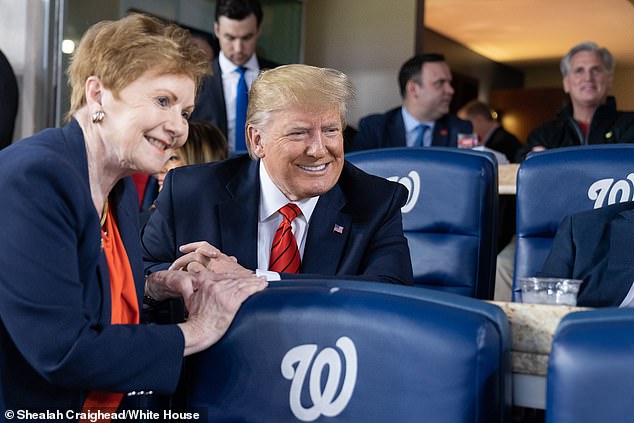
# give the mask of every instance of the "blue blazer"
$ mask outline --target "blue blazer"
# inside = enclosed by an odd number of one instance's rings
[[[338,183],[328,192],[320,197],[310,220],[302,265],[302,275],[281,274],[281,278],[311,278],[337,275],[377,281],[411,284],[413,279],[408,245],[403,233],[400,208],[406,203],[407,191],[403,186],[365,173],[346,162]],[[156,203],[156,208],[144,229],[142,239],[147,272],[163,268],[180,256],[178,246],[203,239],[229,255],[235,256],[240,264],[249,269],[257,269],[257,230],[260,189],[259,174],[259,163],[245,155],[225,162],[190,166],[178,168],[168,174]],[[336,224],[344,228],[341,234],[334,230]]]
[[[210,122],[220,129],[227,138],[228,136],[228,127],[224,91],[222,81],[222,73],[217,56],[212,63],[212,67],[213,73],[204,78],[200,90],[192,117],[194,119]],[[257,57],[258,63],[261,70],[270,69],[278,66],[278,64],[259,57]]]
[[[631,249],[634,244],[634,202],[627,202],[583,212],[566,217],[562,222],[555,236],[551,250],[542,269],[541,276],[565,277],[583,280],[578,297],[577,303],[581,306],[600,307],[617,306],[623,301],[634,281],[634,256]]]
[[[81,408],[87,391],[95,389],[117,392],[148,390],[167,393],[175,390],[180,374],[184,344],[182,333],[177,326],[139,325],[111,325],[111,301],[108,269],[101,246],[101,231],[99,219],[91,198],[86,153],[82,130],[74,120],[64,128],[46,130],[0,151],[0,193],[3,203],[0,209],[0,342],[0,408],[13,409],[77,410]],[[129,177],[117,183],[110,196],[110,205],[115,215],[137,286],[137,297],[141,308],[144,281],[138,228],[136,188]]]
[[[401,112],[401,105],[383,114],[373,114],[360,119],[358,132],[348,145],[346,151],[354,151],[383,148],[398,147],[406,147],[405,127]],[[452,115],[448,114],[436,120],[432,137],[432,146],[457,147],[457,133],[472,133],[472,123]]]

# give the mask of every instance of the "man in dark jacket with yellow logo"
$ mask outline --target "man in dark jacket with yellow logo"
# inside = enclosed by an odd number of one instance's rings
[[[606,95],[611,88],[614,70],[614,61],[610,52],[591,41],[575,45],[563,58],[561,64],[564,91],[570,96],[570,104],[564,107],[555,120],[546,123],[532,132],[529,136],[524,148],[520,150],[518,159],[523,160],[529,153],[554,148],[580,145],[626,143],[634,143],[634,112],[623,112],[616,109],[615,99]]]

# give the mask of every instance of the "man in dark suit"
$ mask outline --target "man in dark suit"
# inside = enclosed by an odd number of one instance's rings
[[[403,105],[385,113],[370,115],[360,120],[357,134],[347,147],[347,151],[354,151],[378,148],[416,146],[442,146],[457,147],[457,133],[472,133],[471,123],[449,114],[449,107],[454,91],[451,85],[452,75],[448,65],[441,54],[421,54],[413,57],[403,64],[399,73],[399,84]]]
[[[458,112],[458,116],[463,119],[470,121],[473,126],[473,131],[478,135],[481,145],[499,152],[505,155],[509,162],[514,162],[518,151],[522,145],[516,136],[506,130],[494,117],[494,111],[486,104],[477,100],[473,100],[464,105]]]
[[[251,158],[243,156],[214,164],[176,168],[168,174],[156,203],[156,209],[143,231],[144,258],[149,272],[168,267],[192,271],[207,270],[219,272],[250,272],[255,269],[270,280],[289,278],[341,277],[409,284],[413,282],[408,245],[403,233],[401,210],[408,196],[404,186],[365,173],[343,159],[343,133],[346,112],[353,90],[347,76],[337,71],[303,65],[287,65],[263,72],[251,87],[247,132]],[[290,252],[287,265],[279,267],[286,250]],[[277,251],[277,245],[285,245],[284,252]]]
[[[631,252],[634,244],[634,202],[626,202],[579,213],[565,218],[558,229],[550,252],[539,276],[572,278],[583,280],[576,303],[581,306],[600,307],[634,306],[634,257]]]
[[[213,60],[212,65],[213,73],[204,80],[192,118],[207,121],[212,123],[219,128],[228,139],[230,153],[244,152],[245,148],[238,139],[238,147],[236,147],[236,131],[239,138],[243,132],[244,116],[238,116],[238,122],[236,126],[238,85],[240,81],[240,68],[243,68],[244,78],[248,89],[260,71],[264,69],[274,68],[278,64],[256,56],[256,46],[259,35],[263,14],[259,0],[219,0],[216,5],[214,32],[219,42],[220,50],[218,57]]]

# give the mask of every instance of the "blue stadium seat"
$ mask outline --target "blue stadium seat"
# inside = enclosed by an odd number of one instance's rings
[[[365,282],[334,280],[330,281],[288,281],[273,283],[264,291],[249,299],[243,306],[225,337],[213,347],[190,358],[186,363],[187,402],[190,410],[205,414],[209,422],[286,422],[315,421],[367,423],[376,422],[506,422],[510,403],[510,334],[506,316],[501,309],[491,304],[462,296],[426,289]]]
[[[402,209],[404,230],[409,244],[415,284],[482,299],[492,299],[494,287],[496,255],[496,223],[498,208],[497,177],[497,162],[490,153],[452,148],[397,148],[365,151],[347,154],[346,159],[367,172],[403,183],[410,191],[409,201]]]
[[[550,423],[631,423],[634,419],[633,409],[634,399],[634,309],[607,308],[569,314],[562,319],[554,336],[548,369],[546,421]]]
[[[618,202],[631,201],[634,194],[634,144],[616,144],[561,148],[546,151],[531,155],[520,166],[517,179],[517,240],[515,258],[514,286],[519,278],[536,275],[541,269],[551,247],[553,239],[559,225],[565,216],[582,211],[600,207]]]

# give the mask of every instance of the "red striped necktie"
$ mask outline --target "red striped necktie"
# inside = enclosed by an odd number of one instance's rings
[[[301,261],[297,243],[294,235],[292,231],[291,222],[302,213],[297,204],[289,203],[278,210],[283,217],[282,221],[277,229],[273,239],[270,258],[269,270],[280,273],[300,273]]]

